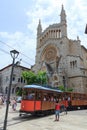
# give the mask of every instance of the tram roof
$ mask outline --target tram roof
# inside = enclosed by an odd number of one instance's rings
[[[46,87],[38,85],[26,85],[22,88],[27,88],[38,89],[50,91],[58,92],[62,92],[62,91],[57,89],[51,88]]]

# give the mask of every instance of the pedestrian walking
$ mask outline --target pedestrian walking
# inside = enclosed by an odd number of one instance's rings
[[[12,110],[15,111],[16,109],[17,103],[15,99],[15,97],[12,101]]]
[[[2,97],[0,95],[0,105],[3,105]]]
[[[55,121],[59,121],[60,111],[60,105],[59,101],[60,100],[56,101],[55,108]]]
[[[67,114],[68,103],[68,99],[66,97],[65,99],[65,113]]]

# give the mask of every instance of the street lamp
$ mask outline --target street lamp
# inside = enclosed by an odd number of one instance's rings
[[[13,51],[10,51],[11,56],[13,59],[12,68],[10,77],[10,81],[8,90],[7,97],[6,110],[4,122],[4,125],[3,130],[6,130],[7,124],[8,111],[9,107],[10,98],[10,94],[12,82],[13,72],[15,63],[14,65],[15,61],[15,59],[18,57],[19,53],[19,52],[15,50],[11,50]]]

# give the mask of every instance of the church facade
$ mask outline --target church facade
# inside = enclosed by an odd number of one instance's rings
[[[35,65],[31,69],[37,73],[39,70],[43,70],[47,72],[48,80],[48,84],[55,87],[62,86],[62,85],[66,88],[73,88],[73,91],[76,92],[80,92],[84,93],[87,92],[87,49],[83,46],[81,45],[81,41],[80,41],[78,36],[76,40],[69,39],[67,35],[67,24],[66,15],[63,5],[61,10],[60,17],[60,23],[55,23],[51,25],[49,25],[43,32],[42,29],[41,21],[39,19],[39,23],[37,29],[37,45],[36,50]]]

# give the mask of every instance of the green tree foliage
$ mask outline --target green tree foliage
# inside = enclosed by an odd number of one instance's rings
[[[58,89],[62,91],[66,91],[65,90],[64,86],[58,86]]]
[[[22,96],[22,88],[21,88],[16,92],[16,96]]]
[[[47,80],[47,77],[46,72],[42,71],[39,71],[36,75],[34,72],[30,71],[24,71],[22,72],[22,76],[27,82],[27,84],[42,84],[40,85],[46,84]]]
[[[61,91],[72,92],[73,90],[73,88],[64,88],[64,86],[58,86],[58,87]]]
[[[47,82],[47,75],[45,71],[39,71],[37,74],[37,83],[41,84],[42,85],[46,84]]]
[[[27,84],[31,84],[36,83],[36,74],[31,71],[24,71],[22,72],[22,76],[27,82]]]
[[[73,88],[68,88],[67,90],[68,92],[72,92],[73,90]]]

